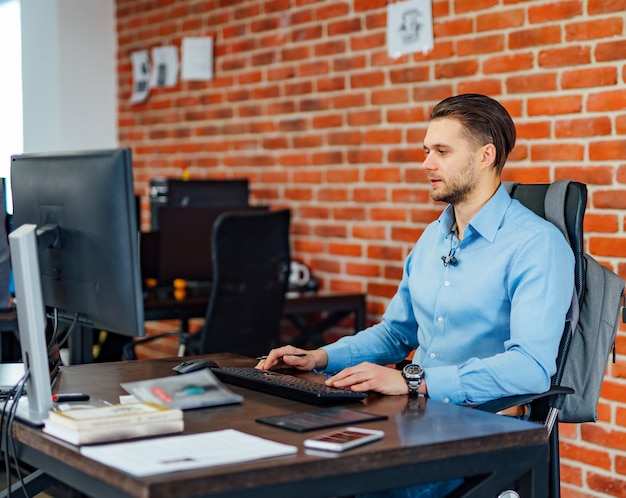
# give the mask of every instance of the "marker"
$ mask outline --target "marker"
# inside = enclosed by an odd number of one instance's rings
[[[91,398],[89,395],[81,393],[69,393],[65,394],[52,394],[52,401],[56,403],[66,402],[70,402],[87,401]]]
[[[281,358],[285,356],[305,357],[308,355],[305,353],[295,353],[293,354],[286,354],[280,357]],[[256,360],[265,360],[269,357],[266,355],[262,356],[256,357]]]

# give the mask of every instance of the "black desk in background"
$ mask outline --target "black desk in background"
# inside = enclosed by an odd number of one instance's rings
[[[338,293],[321,291],[313,293],[288,292],[285,302],[284,315],[296,328],[299,334],[293,344],[297,346],[309,344],[319,346],[323,344],[322,333],[334,326],[349,315],[353,315],[353,323],[354,333],[364,329],[366,325],[366,305],[365,294],[357,293]],[[196,288],[191,287],[186,290],[184,297],[175,298],[173,289],[167,288],[154,289],[146,294],[144,305],[145,320],[180,320],[185,331],[188,320],[194,318],[203,318],[206,313],[210,289],[209,285]]]
[[[16,423],[13,432],[20,460],[88,495],[97,498],[138,498],[195,497],[266,498],[288,496],[315,498],[342,496],[459,477],[468,477],[476,487],[462,496],[476,498],[493,497],[514,481],[519,481],[521,497],[530,498],[547,498],[548,448],[546,429],[541,425],[430,400],[412,407],[408,396],[382,396],[371,393],[365,402],[345,405],[388,416],[387,420],[369,423],[367,427],[383,430],[386,436],[380,441],[333,456],[306,451],[302,444],[305,438],[325,432],[296,433],[256,423],[255,418],[311,410],[312,406],[235,386],[229,386],[245,398],[241,405],[185,411],[185,435],[231,428],[267,439],[296,446],[299,451],[295,455],[139,478],[83,457],[79,448],[44,434],[40,429]],[[119,383],[173,375],[171,370],[181,359],[168,358],[63,367],[52,392],[82,392],[113,403],[125,392]],[[256,360],[233,355],[207,355],[223,366],[253,366]],[[299,374],[322,381],[324,377],[318,374]]]

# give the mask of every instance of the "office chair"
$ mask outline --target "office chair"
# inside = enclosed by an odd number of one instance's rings
[[[204,324],[197,333],[177,331],[146,337],[127,344],[124,348],[124,358],[136,360],[135,347],[167,336],[178,335],[180,343],[179,355],[229,352],[254,357],[265,353],[279,344],[280,325],[288,283],[290,264],[289,234],[290,214],[288,210],[274,211],[235,211],[222,214],[213,226],[212,242],[213,279]]]
[[[551,381],[551,388],[546,393],[514,396],[493,400],[474,408],[495,413],[510,407],[530,403],[531,407],[530,420],[544,424],[549,434],[549,497],[554,498],[560,497],[560,471],[558,425],[558,414],[566,395],[574,392],[571,388],[561,385],[562,378],[573,332],[571,323],[568,319],[565,325],[557,357],[557,370]],[[565,221],[568,238],[574,254],[575,262],[575,279],[576,295],[579,306],[583,301],[585,285],[585,271],[583,233],[583,222],[587,197],[587,188],[585,184],[571,181],[567,188],[565,204],[563,208],[565,212]],[[512,198],[516,199],[541,217],[546,218],[544,203],[549,184],[516,184],[512,183],[507,185]],[[580,365],[579,368],[597,368],[597,365]],[[456,492],[449,496],[457,496]]]

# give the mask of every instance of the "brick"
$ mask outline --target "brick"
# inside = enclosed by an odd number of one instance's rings
[[[624,23],[623,18],[615,17],[613,18],[593,21],[589,21],[570,23],[565,26],[567,41],[584,41],[611,37],[621,35]]]
[[[347,155],[347,159],[349,163],[353,164],[357,164],[378,163],[382,162],[383,156],[383,152],[379,149],[366,149],[361,148],[348,151]]]
[[[620,40],[614,41],[598,43],[595,50],[595,57],[598,62],[616,61],[626,59],[626,40]]]
[[[361,111],[353,111],[348,113],[348,124],[351,126],[368,126],[373,125],[380,124],[382,120],[379,110],[365,110]]]
[[[471,18],[458,18],[439,22],[434,22],[433,32],[436,39],[460,35],[463,34],[469,34],[473,32],[473,22]]]
[[[589,238],[589,249],[594,256],[607,257],[626,257],[626,239],[609,237],[598,237],[594,236]],[[624,205],[626,201],[620,199],[619,204]]]
[[[495,96],[502,93],[502,84],[500,80],[494,79],[483,79],[479,80],[470,80],[458,83],[459,94],[467,93],[478,93]]]
[[[558,21],[572,18],[582,14],[583,9],[581,0],[564,0],[557,2],[545,2],[541,5],[535,6],[531,5],[528,10],[528,15],[530,22],[534,24],[539,23],[545,23],[551,21]]]
[[[621,12],[626,10],[626,0],[588,0],[588,10],[590,15],[595,15],[614,12]]]
[[[430,74],[430,69],[426,66],[416,66],[414,67],[405,67],[396,69],[392,69],[389,73],[390,80],[392,84],[414,83],[415,82],[428,81]]]
[[[613,141],[607,141],[593,142],[589,144],[589,158],[592,160],[621,160],[626,159],[626,141],[622,140],[617,140]]]
[[[501,52],[505,49],[505,37],[499,34],[497,35],[491,35],[479,37],[475,37],[459,42],[458,47],[458,52],[459,56],[476,55],[483,55],[488,53]]]
[[[364,180],[369,183],[396,183],[400,181],[402,176],[399,168],[390,167],[378,168],[370,167],[365,170]]]
[[[617,478],[616,476],[609,476],[592,472],[587,473],[587,484],[589,488],[597,492],[600,492],[612,496],[626,496],[626,480]]]
[[[504,73],[529,70],[533,67],[534,57],[532,53],[517,53],[513,54],[508,54],[487,58],[483,64],[483,73],[488,74]]]
[[[369,203],[382,202],[387,200],[387,190],[383,188],[376,188],[370,187],[368,188],[355,188],[354,193],[354,201],[360,203]]]
[[[455,0],[454,4],[454,8],[456,13],[461,13],[485,10],[495,6],[499,3],[498,0]]]
[[[347,230],[345,226],[331,225],[318,225],[314,228],[313,235],[318,237],[327,238],[346,238],[347,234]]]
[[[589,47],[581,46],[569,46],[567,47],[540,51],[538,58],[539,66],[545,68],[552,68],[573,66],[577,66],[591,63],[591,51]]]
[[[548,26],[544,27],[522,30],[511,33],[509,37],[509,49],[516,50],[532,47],[557,44],[561,42],[561,37],[560,28],[556,26]]]
[[[348,200],[348,191],[344,188],[323,188],[325,189],[320,189],[317,196],[317,200],[321,202],[344,202]]]
[[[462,61],[454,62],[435,64],[435,78],[439,79],[456,78],[466,76],[473,76],[478,72],[479,66],[478,61],[474,60],[466,60]]]
[[[583,463],[598,468],[606,470],[610,470],[611,466],[611,458],[608,452],[590,448],[587,446],[565,443],[560,445],[560,453],[561,457]]]
[[[360,276],[370,278],[376,278],[380,277],[381,273],[381,269],[380,265],[369,263],[354,263],[348,262],[346,265],[346,274],[351,275]]]
[[[589,95],[587,102],[587,110],[591,112],[604,112],[616,110],[626,109],[626,89],[621,89],[619,90],[614,90],[597,93]]]
[[[570,96],[566,96],[546,98],[541,97],[529,99],[527,104],[528,108],[528,115],[530,116],[553,115],[579,113],[582,111],[582,97],[578,95],[574,95]]]
[[[385,80],[385,74],[381,71],[374,72],[370,72],[363,74],[356,74],[350,77],[350,86],[353,88],[374,87],[383,85]]]
[[[586,118],[562,120],[557,120],[555,124],[555,137],[560,138],[583,137],[590,137],[608,135],[612,134],[611,120],[607,117],[597,117],[595,118]]]
[[[524,9],[512,9],[506,11],[490,13],[480,14],[476,17],[476,28],[478,32],[496,30],[502,30],[508,28],[523,26],[525,17]]]
[[[360,257],[362,254],[362,248],[361,244],[354,243],[340,242],[330,242],[328,245],[328,250],[329,254],[344,256]]]
[[[602,68],[584,69],[573,71],[567,71],[563,73],[561,83],[562,89],[581,88],[587,88],[605,86],[612,86],[617,84],[617,79],[618,77],[616,68],[606,67],[608,68]]]
[[[373,130],[367,130],[364,136],[366,144],[394,144],[401,143],[402,138],[402,134],[401,130],[393,129],[377,129]]]
[[[554,173],[555,180],[562,179],[570,179],[592,185],[612,185],[613,181],[613,168],[599,165],[600,166],[573,167],[575,166],[555,166]]]
[[[584,157],[584,146],[576,144],[556,143],[552,143],[550,144],[541,144],[535,145],[530,147],[531,157],[531,161],[582,161]]]
[[[556,73],[543,73],[541,74],[527,75],[513,76],[506,79],[506,87],[509,93],[516,94],[514,93],[545,92],[550,92],[557,89],[556,80],[557,76]]]
[[[585,232],[608,233],[617,233],[619,226],[617,216],[609,214],[605,215],[592,213],[586,213],[584,221],[584,228]]]

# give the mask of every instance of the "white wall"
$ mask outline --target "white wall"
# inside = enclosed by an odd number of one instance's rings
[[[22,26],[22,53],[24,152],[105,148],[117,146],[117,101],[115,0],[21,0]]]

